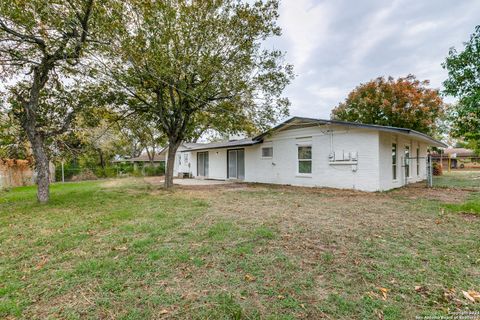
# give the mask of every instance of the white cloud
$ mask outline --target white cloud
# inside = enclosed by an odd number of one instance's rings
[[[431,87],[439,88],[446,77],[446,73],[441,66],[451,46],[461,47],[462,43],[468,39],[478,21],[480,14],[480,0],[466,0],[459,2],[448,0],[397,0],[393,1],[375,0],[352,1],[348,0],[282,0],[279,23],[284,33],[275,46],[287,52],[287,60],[294,65],[297,77],[285,92],[292,102],[291,114],[296,115],[316,117],[328,117],[332,108],[345,99],[349,91],[359,84],[383,75],[397,77],[415,73],[420,80],[431,79]]]
[[[282,1],[280,9],[280,23],[283,27],[283,38],[288,41],[292,58],[297,71],[304,70],[308,72],[308,68],[303,68],[308,59],[312,58],[316,48],[321,45],[326,39],[328,32],[328,24],[331,11],[330,7],[327,3],[319,4],[311,0],[300,0],[296,1]]]

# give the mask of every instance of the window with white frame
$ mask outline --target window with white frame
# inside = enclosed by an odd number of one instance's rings
[[[405,177],[410,177],[410,146],[406,145],[408,146],[405,146],[404,156],[405,166]]]
[[[420,174],[420,148],[417,147],[416,152],[416,171],[418,177]]]
[[[272,158],[273,156],[273,147],[262,147],[262,158]]]
[[[184,153],[184,162],[188,162],[188,154],[186,153]]]
[[[397,145],[396,143],[392,143],[392,176],[393,180],[396,180],[397,178]]]
[[[298,146],[298,173],[301,174],[311,174],[312,172],[312,147],[310,146]]]

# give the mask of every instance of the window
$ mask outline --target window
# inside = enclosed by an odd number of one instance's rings
[[[262,158],[272,158],[273,156],[273,147],[263,147],[262,150]]]
[[[416,150],[416,172],[418,177],[420,174],[420,169],[419,171],[420,165],[420,150],[418,147]]]
[[[188,162],[188,154],[186,153],[184,153],[184,162]]]
[[[311,174],[312,172],[312,147],[310,146],[299,146],[298,149],[298,173],[301,174]]]
[[[394,143],[392,145],[392,174],[393,180],[396,180],[397,178],[397,145],[398,144]]]
[[[410,177],[410,148],[409,146],[405,146],[404,159],[405,157],[405,177]]]

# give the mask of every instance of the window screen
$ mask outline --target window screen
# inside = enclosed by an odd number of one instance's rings
[[[265,158],[269,158],[273,157],[273,147],[265,147],[263,148],[262,149],[262,157]]]
[[[392,174],[393,180],[396,180],[397,178],[397,144],[393,143],[392,146]]]
[[[312,147],[310,146],[299,146],[298,149],[298,173],[303,174],[308,174],[312,173]]]

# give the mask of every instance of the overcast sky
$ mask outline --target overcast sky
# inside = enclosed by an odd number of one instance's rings
[[[475,26],[480,23],[480,0],[402,0],[396,1],[378,0],[284,0],[281,2],[279,23],[283,30],[283,35],[273,41],[272,45],[287,52],[287,61],[294,65],[297,77],[285,92],[292,102],[291,115],[324,118],[329,118],[331,109],[345,98],[347,94],[359,84],[383,75],[396,77],[414,74],[421,80],[430,79],[432,88],[440,88],[446,74],[441,65],[448,53],[449,47],[463,48],[462,42],[467,41]]]

